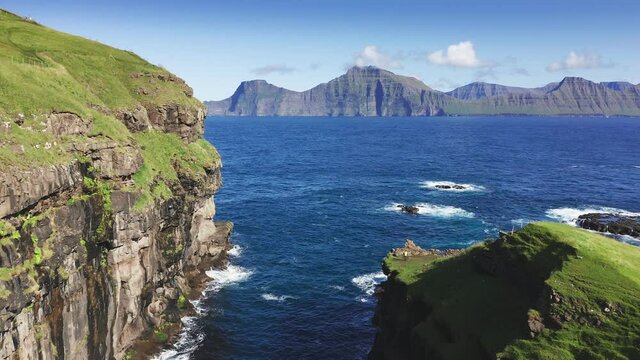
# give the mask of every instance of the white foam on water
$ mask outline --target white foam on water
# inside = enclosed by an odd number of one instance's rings
[[[238,257],[242,254],[243,248],[237,245],[233,245],[233,247],[227,251],[227,254],[231,257]]]
[[[242,282],[248,279],[253,273],[253,271],[244,268],[240,266],[230,264],[226,268],[222,269],[211,269],[206,271],[205,274],[213,280],[208,284],[206,291],[218,291],[224,287],[231,284]]]
[[[607,213],[618,214],[624,216],[640,216],[640,213],[635,213],[627,211],[627,210],[610,207],[595,206],[591,207],[573,208],[566,207],[550,209],[545,212],[546,216],[553,219],[564,223],[576,225],[576,222],[579,216],[590,213]]]
[[[208,310],[202,304],[202,299],[190,301],[199,316],[189,316],[181,318],[183,325],[177,340],[171,348],[163,351],[152,359],[155,360],[188,360],[190,356],[201,344],[205,336],[197,327],[197,318],[207,313]],[[206,271],[206,275],[212,279],[203,292],[203,297],[207,297],[207,293],[216,292],[228,285],[244,281],[248,279],[253,273],[253,271],[234,265],[229,265],[223,269],[211,269]]]
[[[338,291],[344,291],[345,289],[345,287],[344,286],[336,285],[331,285],[330,288],[331,288]]]
[[[487,190],[483,186],[472,184],[458,183],[447,181],[424,181],[421,185],[422,188],[424,188],[441,191],[458,192],[475,192]],[[452,187],[456,185],[465,187],[463,189],[455,189]],[[446,189],[440,188],[437,186],[450,186],[453,188]]]
[[[294,299],[295,297],[287,295],[284,295],[278,296],[271,293],[263,293],[265,294],[261,294],[261,296],[264,300],[268,301],[272,301],[283,302],[287,300],[288,299]]]
[[[640,165],[633,165],[634,168],[639,169],[640,169]]]
[[[370,273],[362,275],[355,277],[350,281],[366,295],[357,297],[356,300],[363,302],[370,302],[370,297],[374,295],[376,286],[386,280],[387,276],[381,271],[378,272]]]
[[[473,218],[475,214],[460,208],[455,207],[446,205],[441,205],[426,203],[416,203],[415,205],[418,209],[418,214],[428,216],[443,218],[451,218],[456,217],[469,218]],[[393,203],[385,207],[384,206],[384,210],[397,212],[401,212],[400,203]]]

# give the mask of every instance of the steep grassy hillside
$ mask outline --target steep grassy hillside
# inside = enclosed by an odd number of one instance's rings
[[[457,256],[437,259],[416,257],[407,259],[390,256],[385,259],[384,267],[391,277],[380,300],[377,319],[380,330],[371,358],[389,358],[390,350],[404,349],[404,358],[428,359],[640,359],[640,249],[608,238],[562,224],[548,223],[534,223],[511,235],[505,235],[498,240],[477,245]]]
[[[140,109],[150,112],[142,117],[151,117],[151,109],[161,109],[165,112],[199,110],[204,106],[192,96],[192,90],[183,81],[162,68],[151,64],[133,53],[113,48],[84,38],[55,31],[0,9],[0,166],[9,166],[27,169],[31,167],[67,163],[76,158],[84,160],[78,144],[110,141],[134,151],[144,145],[143,155],[146,164],[163,161],[165,169],[174,160],[182,162],[186,167],[213,168],[219,156],[208,143],[204,141],[178,151],[180,134],[160,134],[166,129],[153,123],[139,128],[127,125],[126,119],[135,117]],[[57,134],[51,128],[50,114],[71,113],[80,116],[88,131],[63,131]],[[150,193],[154,190],[148,187],[155,181],[170,180],[177,179],[171,172],[161,172],[144,165],[134,178],[143,179],[136,189]],[[132,135],[140,130],[145,130],[146,135]],[[74,125],[62,123],[56,126],[64,128]],[[172,109],[164,110],[168,105]],[[150,175],[158,176],[154,180]]]

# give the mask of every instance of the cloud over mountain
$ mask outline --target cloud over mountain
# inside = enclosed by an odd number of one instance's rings
[[[402,68],[402,64],[399,57],[395,57],[388,54],[380,50],[374,45],[367,45],[355,58],[353,64],[361,67],[370,65],[382,68],[395,69]]]
[[[549,64],[546,68],[548,72],[554,72],[563,70],[580,69],[587,69],[611,67],[613,64],[603,62],[602,57],[597,53],[593,52],[589,53],[585,52],[581,53],[572,51],[562,61]]]
[[[454,67],[469,68],[478,68],[487,66],[491,64],[479,60],[476,54],[473,43],[469,41],[464,41],[457,44],[450,45],[444,50],[438,50],[429,54],[427,58],[431,63],[439,65],[445,65]]]
[[[296,69],[285,64],[272,64],[266,65],[261,67],[255,68],[251,70],[252,73],[259,76],[273,74],[271,73],[276,73],[281,75],[288,74],[295,71]]]

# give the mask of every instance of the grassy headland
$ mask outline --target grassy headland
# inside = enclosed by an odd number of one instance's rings
[[[420,358],[455,359],[479,359],[490,358],[513,359],[640,359],[640,249],[605,237],[566,225],[553,223],[534,223],[511,235],[504,236],[496,241],[477,244],[459,255],[447,258],[417,257],[406,260],[390,256],[385,259],[384,266],[396,282],[406,286],[407,298],[424,312],[410,330],[412,353]]]

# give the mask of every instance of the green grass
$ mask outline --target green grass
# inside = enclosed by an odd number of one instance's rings
[[[177,168],[184,174],[194,178],[206,176],[205,168],[212,169],[218,166],[220,157],[215,148],[205,140],[201,139],[186,145],[177,135],[153,131],[135,134],[134,138],[141,145],[144,163],[140,170],[133,175],[136,190],[142,191],[142,195],[136,204],[136,208],[141,208],[149,204],[151,200],[161,198],[166,199],[172,195],[169,184],[179,181]]]
[[[418,258],[405,261],[389,257],[385,258],[385,266],[395,275],[397,280],[408,286],[408,296],[432,311],[413,328],[412,334],[434,358],[457,359],[495,358],[497,353],[503,358],[526,359],[633,359],[640,357],[640,249],[605,237],[562,224],[548,223],[535,223],[504,239],[476,245],[460,255],[446,259]],[[541,313],[548,328],[532,340],[527,324],[528,314]],[[550,301],[547,291],[552,289],[561,297],[561,302]],[[553,319],[559,319],[555,328]]]
[[[52,135],[42,131],[47,114],[54,112],[72,112],[93,123],[89,135],[100,135],[122,143],[129,140],[131,135],[124,125],[114,117],[114,113],[144,105],[154,105],[177,104],[190,107],[202,107],[197,99],[185,95],[186,86],[178,81],[162,81],[158,76],[171,77],[170,73],[158,66],[149,63],[135,54],[79,37],[56,31],[29,21],[0,9],[0,125],[5,122],[11,125],[10,131],[0,131],[0,157],[0,165],[26,168],[35,165],[49,165],[69,162],[73,157],[66,149],[65,144],[87,141],[86,137],[57,139]],[[21,128],[12,122],[20,115],[24,115],[24,123]],[[45,144],[59,143],[46,150]]]

